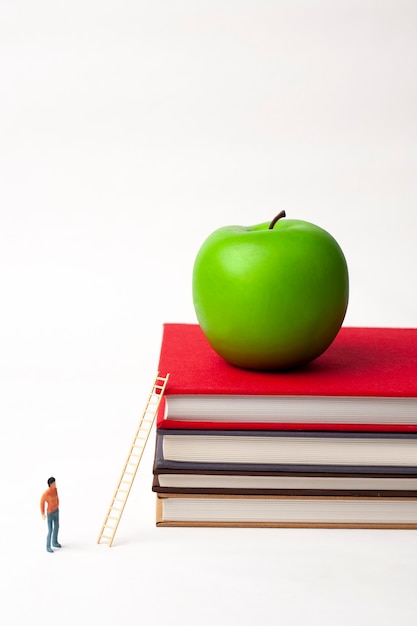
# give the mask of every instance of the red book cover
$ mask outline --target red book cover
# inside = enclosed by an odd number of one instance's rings
[[[211,348],[198,324],[166,323],[164,328],[158,369],[161,375],[170,375],[157,419],[157,428],[218,429],[265,429],[417,431],[417,328],[342,327],[332,345],[318,358],[306,366],[289,371],[269,372],[245,370],[229,364]],[[216,408],[212,401],[226,399],[240,401],[247,399],[259,403],[265,398],[284,402],[282,410],[262,421],[262,413],[240,420],[237,414],[216,416]],[[208,416],[198,412],[193,415],[192,403],[202,399],[211,401]],[[288,419],[295,400],[304,401],[304,418],[298,422],[296,416]],[[170,402],[174,398],[188,408],[183,415],[171,411]],[[349,421],[350,411],[356,418]],[[335,419],[340,410],[343,417]]]

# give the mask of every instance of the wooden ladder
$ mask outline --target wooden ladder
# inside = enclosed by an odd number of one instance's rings
[[[109,547],[111,546],[126,504],[141,459],[165,389],[169,376],[161,377],[158,372],[156,376],[131,446],[117,486],[115,490],[96,543],[107,542]]]

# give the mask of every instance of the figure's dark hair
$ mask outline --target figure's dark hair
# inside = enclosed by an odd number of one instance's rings
[[[56,482],[54,477],[50,477],[47,482],[49,487],[50,486],[52,486],[50,485]]]

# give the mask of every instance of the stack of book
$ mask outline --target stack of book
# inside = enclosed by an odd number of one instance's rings
[[[158,412],[153,483],[157,501],[157,526],[189,526],[417,528],[417,328],[342,328],[333,343],[323,355],[303,368],[285,372],[263,372],[244,370],[228,364],[211,348],[197,324],[164,324],[158,372],[170,377]]]

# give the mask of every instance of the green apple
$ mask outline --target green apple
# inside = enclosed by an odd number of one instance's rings
[[[258,370],[279,370],[292,368],[308,363],[324,352],[334,340],[343,322],[348,305],[349,283],[347,263],[339,244],[327,231],[307,221],[287,219],[283,211],[270,222],[248,227],[230,226],[217,229],[203,243],[195,259],[192,282],[193,302],[199,324],[208,341],[216,352],[228,362],[239,367]]]

